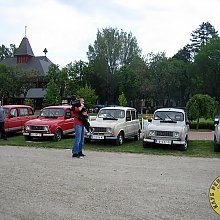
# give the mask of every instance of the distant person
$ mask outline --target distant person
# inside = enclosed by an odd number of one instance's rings
[[[2,104],[0,100],[0,130],[1,138],[4,138],[2,139],[7,140],[7,138],[4,126],[5,121],[5,117]]]

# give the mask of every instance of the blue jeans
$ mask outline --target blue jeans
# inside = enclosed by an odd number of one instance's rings
[[[72,154],[79,154],[77,153],[82,152],[82,150],[84,142],[84,126],[82,125],[76,125],[74,126],[75,132],[75,139],[72,150]]]

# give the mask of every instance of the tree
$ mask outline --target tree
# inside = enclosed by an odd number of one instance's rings
[[[16,49],[15,45],[14,44],[10,44],[10,48],[8,48],[4,45],[0,46],[0,61],[1,61],[6,58],[13,57],[14,53]]]
[[[213,97],[215,97],[217,101],[220,101],[220,92],[219,88],[220,82],[220,37],[217,37],[213,39],[202,48],[201,49],[198,53],[195,58],[195,62],[196,72],[198,76],[202,80],[203,84],[202,82],[201,92],[208,94]]]
[[[196,55],[201,48],[203,46],[207,44],[212,39],[217,37],[218,35],[218,33],[212,25],[208,22],[204,23],[204,21],[196,30],[192,32],[191,36],[192,38],[190,39],[192,43],[191,44],[193,54]]]
[[[138,46],[137,41],[135,37],[133,37],[131,33],[128,34],[122,30],[119,33],[119,30],[112,28],[106,28],[102,30],[102,32],[98,29],[97,38],[95,41],[93,46],[89,44],[89,51],[87,52],[88,58],[90,62],[93,66],[95,77],[99,83],[97,86],[96,91],[101,99],[102,101],[113,102],[117,99],[115,92],[117,89],[118,84],[117,83],[116,75],[120,68],[126,64],[130,64],[135,57],[139,56],[141,51]]]
[[[59,93],[59,89],[57,85],[54,81],[51,80],[47,85],[47,92],[44,97],[43,104],[43,106],[58,105],[62,104],[61,103],[61,97]]]
[[[76,92],[77,97],[81,97],[85,100],[85,104],[87,108],[91,108],[95,105],[97,98],[97,97],[94,90],[89,86],[87,85],[84,86],[86,87],[81,87],[77,92],[77,94]]]
[[[197,129],[199,128],[199,122],[200,118],[206,118],[204,119],[213,118],[216,113],[217,108],[217,104],[215,100],[215,99],[208,95],[198,94],[197,94],[192,97],[191,97],[187,103],[186,108],[187,106],[188,118],[191,120],[196,120],[197,122],[196,130]]]
[[[118,99],[120,107],[121,106],[127,106],[127,100],[123,92],[122,92],[120,96],[119,94],[119,99]]]

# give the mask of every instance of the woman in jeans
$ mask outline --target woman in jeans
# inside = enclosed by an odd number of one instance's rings
[[[84,140],[84,126],[82,120],[80,118],[80,114],[82,114],[86,116],[88,116],[88,112],[85,112],[81,113],[81,111],[84,107],[84,99],[82,98],[80,98],[80,104],[82,104],[78,107],[75,107],[74,111],[73,112],[74,120],[75,138],[75,139],[72,150],[72,157],[81,158],[85,156],[82,151],[83,150]]]

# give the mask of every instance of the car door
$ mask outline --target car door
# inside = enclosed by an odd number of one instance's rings
[[[125,131],[126,129],[126,134],[124,135],[128,136],[132,134],[133,128],[132,117],[131,112],[132,111],[128,110],[126,112],[126,127]]]
[[[9,113],[7,119],[5,123],[6,132],[14,132],[22,130],[21,118],[19,117],[19,113],[18,108],[11,108],[9,111]]]
[[[140,121],[139,123],[138,115],[136,110],[131,110],[132,122],[133,127],[132,128],[132,132],[133,134],[137,134],[139,130],[140,126]]]
[[[74,129],[73,126],[74,122],[74,118],[72,116],[71,111],[70,109],[66,109],[64,116],[63,131],[64,134],[73,133]]]
[[[29,114],[28,107],[22,107],[19,109],[19,113],[21,121],[21,126],[23,127],[25,122],[26,122],[31,119]]]

